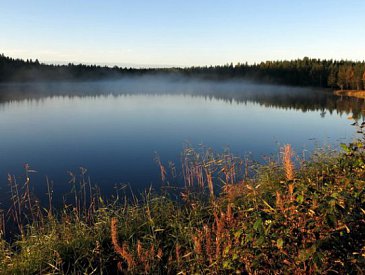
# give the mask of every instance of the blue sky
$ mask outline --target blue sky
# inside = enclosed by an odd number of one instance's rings
[[[15,57],[39,59],[44,62],[73,62],[126,65],[178,66],[207,65],[246,62],[252,63],[266,60],[291,59],[307,56],[311,57],[361,60],[365,60],[365,0],[342,1],[338,0],[253,0],[249,1],[227,0],[153,0],[106,1],[88,0],[13,0],[0,0],[0,52]]]

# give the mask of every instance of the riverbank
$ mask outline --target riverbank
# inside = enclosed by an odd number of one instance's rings
[[[338,96],[346,96],[358,98],[365,99],[365,90],[338,90],[334,91],[334,94]]]
[[[6,241],[4,237],[0,243],[0,274],[68,273],[89,274],[96,273],[115,274],[119,272],[129,272],[133,274],[174,274],[205,273],[276,274],[284,272],[296,274],[332,273],[349,274],[361,273],[365,268],[365,162],[364,139],[348,145],[342,145],[344,151],[340,153],[324,151],[315,152],[309,160],[301,160],[288,145],[282,147],[280,159],[270,160],[264,165],[244,166],[245,161],[228,154],[219,155],[208,151],[201,155],[189,147],[184,153],[183,162],[184,188],[174,187],[168,170],[161,161],[157,160],[165,187],[160,195],[148,191],[139,199],[128,200],[121,195],[108,203],[97,193],[88,190],[90,186],[82,179],[79,183],[73,182],[74,204],[65,204],[63,209],[57,211],[52,208],[52,195],[47,206],[40,208],[27,188],[23,191],[16,189],[17,185],[9,179],[14,196],[8,219],[13,219],[18,226],[20,232]],[[222,192],[215,192],[216,184],[223,184]],[[25,186],[30,186],[32,180],[28,178]],[[1,235],[8,234],[2,226]]]

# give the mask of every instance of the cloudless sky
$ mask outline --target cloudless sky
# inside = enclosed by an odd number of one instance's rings
[[[14,57],[38,59],[43,62],[74,62],[124,65],[148,65],[157,66],[172,65],[177,66],[208,65],[244,62],[254,63],[266,60],[291,59],[308,57],[365,60],[365,0],[246,0],[134,0],[124,1],[112,0],[108,1],[94,0],[0,0],[0,53]]]

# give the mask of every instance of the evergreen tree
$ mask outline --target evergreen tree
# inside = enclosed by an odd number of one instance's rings
[[[347,68],[344,66],[340,66],[339,69],[337,77],[337,85],[341,88],[339,89],[343,90],[347,83]]]

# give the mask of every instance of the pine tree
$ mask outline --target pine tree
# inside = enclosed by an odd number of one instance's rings
[[[343,65],[339,67],[339,69],[337,77],[337,84],[340,88],[342,91],[347,83],[347,68]]]
[[[327,85],[332,88],[334,88],[336,86],[337,82],[337,72],[334,67],[331,67],[330,69],[330,73],[329,73],[327,81]]]

